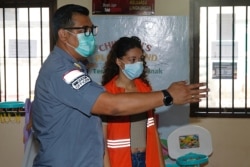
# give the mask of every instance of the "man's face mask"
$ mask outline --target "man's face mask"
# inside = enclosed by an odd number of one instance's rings
[[[70,46],[75,49],[76,52],[80,54],[80,55],[84,57],[88,57],[92,55],[93,55],[93,54],[95,50],[95,46],[96,44],[95,39],[92,33],[87,36],[83,33],[75,34],[69,31],[68,32],[76,36],[78,40],[79,45],[76,48],[71,45],[67,43]]]

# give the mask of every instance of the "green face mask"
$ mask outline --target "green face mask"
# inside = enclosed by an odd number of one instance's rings
[[[80,54],[80,55],[84,57],[88,57],[92,55],[93,55],[93,54],[95,50],[96,45],[94,36],[92,35],[94,34],[91,34],[87,36],[86,37],[85,33],[74,34],[70,32],[72,34],[76,36],[78,40],[79,45],[76,48],[69,44],[68,45],[75,49],[76,52]]]

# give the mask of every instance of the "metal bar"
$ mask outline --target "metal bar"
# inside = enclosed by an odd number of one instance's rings
[[[6,36],[5,31],[6,27],[5,22],[5,8],[3,8],[3,35],[4,43],[3,48],[4,46],[3,50],[4,48],[3,62],[4,60],[4,101],[6,101],[7,97],[7,92],[6,87],[7,83],[6,78],[7,74],[6,73]]]
[[[18,23],[17,16],[18,18],[17,13],[17,6],[15,6],[15,23],[16,39],[16,58],[15,56],[16,62],[16,83],[17,81],[16,88],[16,100],[19,101],[19,78],[18,80],[19,76],[18,78],[19,74],[19,69],[18,71],[19,67],[18,56],[19,51],[18,44],[18,28],[17,21]]]
[[[29,54],[28,57],[28,63],[29,69],[28,67],[29,71],[28,70],[29,74],[29,83],[28,81],[29,85],[29,95],[31,91],[31,79],[30,81],[31,77],[31,49],[30,51],[31,47],[30,34],[31,33],[30,30],[30,3],[28,6],[28,17],[27,15],[28,19],[28,42],[29,40],[28,45]],[[30,99],[30,94],[29,97]]]
[[[40,25],[41,31],[41,65],[43,62],[43,21],[42,23],[43,18],[42,15],[43,17],[42,5],[40,8],[40,20],[41,22],[40,23],[41,27]]]
[[[0,101],[2,101],[2,75],[1,72],[2,74],[1,68],[0,66]],[[4,22],[4,18],[3,15],[4,17],[4,12],[2,8],[2,16],[3,18],[2,19]],[[3,44],[5,40],[3,38],[3,42],[2,40]],[[4,33],[1,35],[4,37]],[[1,59],[0,61],[1,63]]]
[[[208,21],[209,17],[207,16],[209,16],[208,5],[206,8],[206,24],[207,28],[206,35],[206,78],[207,88],[209,83],[208,82],[209,78],[208,80],[208,65],[209,67],[208,61],[209,63],[208,59],[209,55],[208,57],[208,46],[209,48],[208,44],[209,32],[208,34],[209,26]],[[206,98],[206,110],[207,108],[206,112],[208,113],[208,98]]]
[[[222,110],[221,99],[222,101],[221,94],[222,89],[221,86],[222,82],[220,81],[222,80],[221,77],[222,72],[221,68],[222,62],[221,64],[222,58],[222,50],[221,45],[222,47],[221,43],[222,35],[222,14],[221,16],[222,9],[220,8],[222,8],[220,5],[219,16],[219,68],[220,66],[219,71],[219,75],[220,73],[219,78],[219,110],[220,114]]]
[[[235,104],[233,103],[235,103],[234,100],[235,99],[234,96],[235,96],[234,91],[234,73],[235,65],[234,67],[235,63],[234,65],[235,59],[235,53],[234,55],[235,47],[234,49],[235,45],[235,6],[232,6],[233,11],[232,14],[232,108],[234,109]]]
[[[247,87],[248,83],[248,75],[247,70],[248,72],[248,65],[247,67],[248,63],[248,9],[250,6],[246,6],[246,16],[245,29],[246,27],[245,36],[245,42],[246,40],[245,47],[245,110],[247,113],[247,109],[248,103],[247,105],[248,93],[247,95],[248,89],[248,85]]]

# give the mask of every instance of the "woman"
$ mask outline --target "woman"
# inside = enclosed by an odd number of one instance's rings
[[[126,116],[105,116],[103,119],[103,125],[104,135],[106,140],[105,163],[104,167],[157,167],[163,167],[164,163],[158,134],[156,124],[154,117],[154,109],[141,114]],[[132,37],[123,37],[114,43],[107,57],[107,60],[104,66],[104,73],[102,77],[102,85],[104,85],[107,91],[115,94],[116,93],[126,92],[130,93],[135,92],[144,92],[146,93],[151,91],[151,87],[146,75],[147,68],[143,51],[140,39],[134,36]]]

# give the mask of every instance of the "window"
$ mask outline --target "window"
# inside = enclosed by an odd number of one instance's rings
[[[25,101],[26,98],[33,98],[35,83],[39,70],[43,62],[47,57],[53,46],[53,40],[50,29],[50,20],[56,8],[56,0],[7,0],[0,0],[0,94],[1,92],[0,101]]]
[[[249,28],[250,18],[250,1],[242,0],[190,0],[190,74],[191,82],[206,82],[210,90],[207,99],[198,104],[190,104],[190,115],[194,117],[198,116],[202,117],[250,117],[250,58],[250,40],[249,36],[250,32]]]

